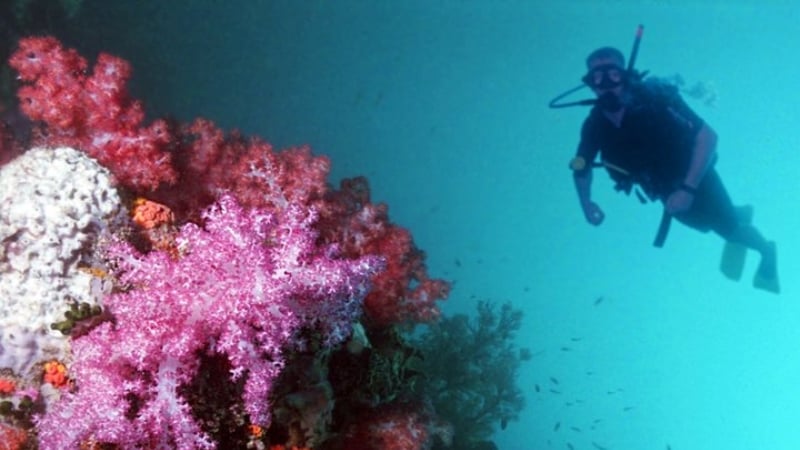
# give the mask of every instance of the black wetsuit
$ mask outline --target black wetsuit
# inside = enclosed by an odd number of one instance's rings
[[[583,125],[577,154],[588,163],[593,162],[599,153],[618,189],[629,193],[636,184],[652,199],[666,200],[672,192],[679,189],[689,168],[695,139],[704,122],[682,99],[674,86],[655,80],[648,80],[627,87],[625,109],[620,127],[616,127],[602,112],[598,107],[594,107]],[[675,217],[680,221],[694,228],[704,231],[713,230],[723,236],[728,236],[738,225],[735,209],[717,173],[712,166],[707,172],[699,185],[690,210]],[[591,170],[588,164],[583,170]]]

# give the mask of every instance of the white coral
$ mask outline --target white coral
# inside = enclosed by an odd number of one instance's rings
[[[64,320],[64,314],[72,301],[99,304],[103,289],[98,287],[98,280],[89,273],[79,270],[79,265],[93,253],[100,238],[108,234],[112,227],[126,216],[109,172],[82,152],[69,148],[46,149],[37,147],[0,168],[0,368],[10,368],[19,375],[32,376],[31,370],[37,363],[50,358],[63,358],[67,350],[67,341],[59,332],[50,329],[50,324]]]

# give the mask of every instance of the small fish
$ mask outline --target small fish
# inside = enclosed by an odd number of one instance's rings
[[[590,376],[594,375],[594,372],[593,371],[587,371],[584,373],[588,376]]]
[[[550,381],[554,384],[558,385],[559,383],[558,379],[557,379],[554,377],[549,377]]]
[[[457,267],[461,267],[462,265],[460,259],[456,258],[454,261],[455,266]]]
[[[575,450],[575,448],[571,443],[567,442],[566,445],[569,450]]]
[[[572,337],[571,340],[573,342],[578,342],[582,341],[583,338],[581,337]]]
[[[501,420],[500,424],[501,426],[501,430],[505,430],[507,426],[508,422],[508,420],[506,417],[502,417]]]
[[[582,431],[579,427],[571,426],[570,429],[576,432],[582,432]]]
[[[550,389],[549,391],[554,394],[561,394],[561,391],[554,389]]]
[[[598,450],[608,450],[607,447],[602,446],[593,441],[591,443],[594,448]]]
[[[604,297],[602,296],[600,296],[596,298],[593,304],[593,306],[597,306],[603,302],[604,301]]]
[[[598,419],[594,419],[593,424],[597,424],[603,421],[603,419],[597,418]]]
[[[632,410],[636,408],[633,406],[627,406],[623,408],[623,412],[627,412]]]
[[[558,431],[560,428],[561,424],[560,422],[556,422],[553,428],[553,431]]]
[[[562,346],[561,349],[561,351],[568,352],[573,350],[571,348],[566,346]]]
[[[540,386],[537,384],[534,385],[535,390],[537,393],[541,392]]]
[[[565,402],[565,406],[569,407],[573,406],[574,403],[572,402]]]

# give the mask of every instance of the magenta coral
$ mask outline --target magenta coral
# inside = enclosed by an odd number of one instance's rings
[[[68,146],[80,149],[96,159],[113,173],[120,183],[133,188],[153,190],[162,183],[173,183],[176,179],[167,146],[171,138],[165,121],[158,120],[145,127],[142,104],[130,98],[126,85],[131,73],[130,65],[124,60],[108,54],[100,54],[90,76],[86,74],[89,63],[73,49],[64,49],[57,39],[50,37],[34,37],[20,40],[18,49],[8,62],[18,73],[23,84],[18,93],[21,109],[30,119],[46,124],[46,131],[38,133],[35,145],[50,146]]]
[[[106,323],[74,342],[73,372],[77,381],[77,391],[66,394],[37,423],[42,448],[72,448],[87,439],[128,448],[213,448],[214,444],[196,422],[179,388],[195,378],[202,352],[225,354],[232,365],[231,380],[245,379],[243,401],[251,423],[267,426],[270,420],[267,398],[272,384],[285,363],[281,352],[287,346],[304,344],[297,337],[302,326],[314,329],[329,346],[340,342],[349,335],[352,322],[357,319],[371,277],[382,265],[374,256],[351,260],[338,259],[335,248],[320,248],[315,245],[317,235],[310,226],[316,218],[307,210],[290,205],[280,218],[257,209],[244,210],[231,196],[224,196],[204,214],[205,226],[184,225],[177,240],[181,253],[177,260],[162,251],[141,255],[126,243],[118,243],[109,250],[121,270],[119,281],[131,290],[109,296],[105,304],[115,318],[115,324]]]

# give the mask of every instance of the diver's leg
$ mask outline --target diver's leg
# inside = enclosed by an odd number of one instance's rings
[[[728,278],[735,281],[740,280],[744,269],[748,248],[742,244],[725,238],[725,243],[720,262],[720,271]],[[749,205],[735,207],[735,216],[738,222],[739,226],[750,225],[752,221],[753,213],[753,207]]]
[[[713,168],[706,173],[698,187],[692,207],[688,212],[675,218],[691,227],[700,230],[712,230],[726,240],[721,269],[728,278],[736,280],[740,278],[744,267],[747,248],[760,252],[761,258],[754,282],[756,287],[775,292],[779,292],[775,242],[767,241],[756,228],[750,224],[754,210],[751,206],[734,207],[730,198],[718,173]]]
[[[736,216],[740,224],[745,224],[749,225],[752,223],[752,219],[754,214],[754,209],[752,205],[744,205],[735,207]]]

